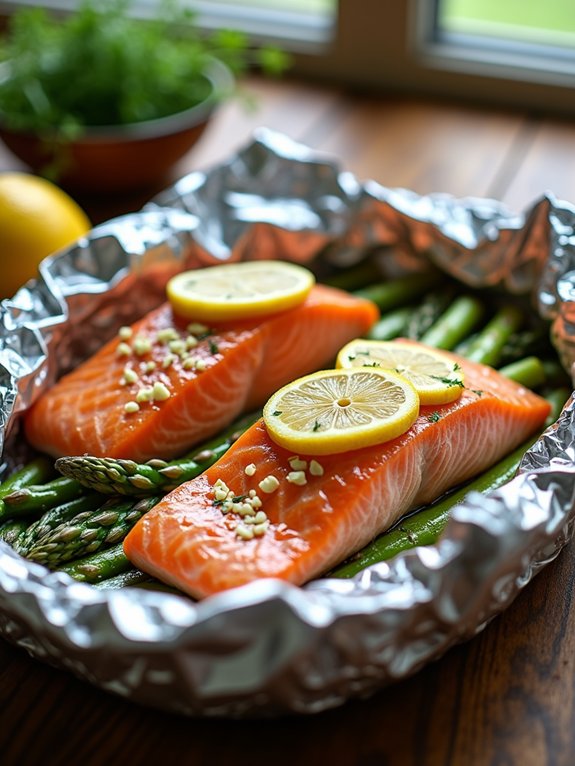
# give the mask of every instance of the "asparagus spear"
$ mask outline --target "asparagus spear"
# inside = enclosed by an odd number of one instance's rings
[[[42,564],[52,569],[63,563],[97,551],[120,541],[140,518],[158,502],[158,496],[139,499],[140,500],[111,498],[102,506],[90,514],[82,514],[79,522],[77,517],[61,523],[41,536],[30,538],[18,545],[18,552],[27,558]]]
[[[148,583],[153,581],[149,575],[133,567],[132,569],[109,578],[105,579],[94,584],[95,588],[116,589]]]
[[[406,328],[406,336],[413,339],[418,340],[429,330],[448,308],[454,297],[455,293],[455,287],[451,284],[447,284],[438,289],[430,292],[425,296],[417,307],[411,310],[409,321]]]
[[[104,504],[104,498],[96,493],[79,497],[48,510],[38,519],[30,524],[14,546],[17,551],[23,555],[36,541],[49,535],[57,528],[73,519],[78,523],[84,520],[94,511]]]
[[[480,321],[484,312],[484,308],[481,302],[473,296],[463,295],[456,299],[434,324],[421,336],[420,341],[425,344],[442,349],[452,349],[471,332]]]
[[[124,553],[123,548],[123,543],[119,542],[108,548],[78,559],[73,560],[58,566],[58,571],[63,571],[75,579],[83,582],[96,583],[127,572],[134,568]]]
[[[412,313],[412,309],[407,307],[402,307],[391,311],[385,314],[368,332],[366,337],[373,340],[380,340],[385,341],[394,339],[405,333]]]
[[[401,522],[393,529],[377,538],[351,559],[334,569],[328,576],[342,578],[351,577],[372,564],[390,559],[398,553],[422,545],[429,545],[435,543],[445,528],[455,506],[463,502],[467,495],[472,491],[487,493],[503,485],[514,476],[525,452],[533,445],[540,435],[538,434],[531,438],[476,479],[422,510],[417,511]],[[556,419],[570,394],[569,389],[562,388],[553,392],[548,398],[552,405],[552,411],[548,419],[548,424]]]
[[[404,306],[412,300],[419,297],[438,284],[444,278],[436,272],[423,274],[413,274],[393,280],[384,281],[355,291],[355,295],[373,301],[383,313],[399,307]]]
[[[143,497],[169,491],[184,482],[194,478],[219,459],[239,436],[260,417],[261,412],[245,415],[216,437],[195,450],[192,454],[179,460],[168,463],[158,459],[149,461],[145,464],[139,464],[134,461],[84,456],[59,458],[56,462],[57,470],[81,484],[103,494],[118,494]]]
[[[7,521],[0,525],[0,539],[13,547],[14,547],[20,537],[27,528],[28,526],[28,521],[24,519],[16,519]]]
[[[5,503],[4,498],[31,485],[37,484],[49,478],[53,475],[54,471],[52,463],[47,457],[38,457],[30,462],[7,478],[0,486],[0,523],[5,520],[13,518],[14,512],[7,508]]]
[[[62,477],[47,483],[27,486],[7,494],[3,499],[4,507],[0,513],[0,520],[25,515],[33,514],[37,515],[62,503],[76,498],[82,495],[84,491],[83,486],[73,479]]]
[[[503,348],[513,333],[518,330],[524,320],[523,312],[515,306],[509,305],[498,310],[493,317],[465,350],[465,357],[472,361],[478,361],[491,366],[497,365],[501,357]]]

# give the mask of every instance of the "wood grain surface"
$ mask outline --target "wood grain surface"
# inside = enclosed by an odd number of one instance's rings
[[[352,701],[337,709],[316,716],[253,721],[187,719],[139,707],[28,657],[25,651],[0,641],[0,762],[1,766],[179,764],[194,766],[236,766],[330,764],[348,766],[570,766],[575,764],[574,664],[575,660],[574,546],[570,543],[556,561],[543,570],[513,604],[473,640],[457,647],[409,679],[386,688],[368,700]],[[493,196],[519,212],[550,189],[564,199],[575,201],[575,123],[536,118],[527,114],[411,99],[364,97],[294,81],[268,83],[254,78],[246,81],[245,89],[256,101],[256,109],[248,110],[238,102],[222,107],[213,125],[175,171],[175,177],[227,159],[260,125],[275,129],[338,158],[342,168],[386,185],[407,187],[421,193],[436,191],[462,196]],[[156,190],[147,190],[130,198],[80,199],[95,222],[139,208]],[[0,147],[0,170],[22,167],[14,157]]]

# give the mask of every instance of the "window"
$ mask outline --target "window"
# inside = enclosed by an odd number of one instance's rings
[[[340,84],[381,91],[391,90],[478,100],[574,114],[573,86],[575,75],[575,0],[408,0],[181,0],[197,10],[200,22],[208,28],[228,26],[249,31],[258,42],[265,41],[282,45],[293,53],[296,73]],[[74,0],[0,0],[0,11],[21,5],[42,4],[52,7],[74,7]],[[159,0],[132,0],[139,13],[151,14]]]

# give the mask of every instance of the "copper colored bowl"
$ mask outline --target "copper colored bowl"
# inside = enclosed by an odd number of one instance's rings
[[[159,119],[119,126],[101,126],[87,128],[79,138],[72,141],[61,141],[57,136],[41,137],[36,134],[11,130],[0,123],[0,138],[10,150],[36,173],[43,174],[47,167],[55,163],[59,169],[56,181],[61,185],[77,191],[93,193],[129,191],[157,185],[167,178],[170,170],[198,140],[207,126],[222,96],[230,93],[233,87],[233,78],[227,67],[214,60],[205,74],[212,86],[211,93],[204,101],[184,111]]]

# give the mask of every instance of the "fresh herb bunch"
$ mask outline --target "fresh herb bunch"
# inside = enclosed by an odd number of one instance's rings
[[[0,113],[6,126],[14,130],[75,136],[88,126],[121,125],[155,119],[177,113],[198,104],[210,94],[211,86],[204,74],[210,59],[220,59],[238,76],[253,62],[269,73],[281,72],[286,64],[286,56],[276,49],[251,49],[245,36],[240,32],[224,29],[205,36],[195,27],[195,15],[188,9],[179,9],[176,0],[163,0],[156,18],[143,20],[129,15],[131,0],[83,0],[76,11],[68,16],[56,18],[41,8],[22,9],[12,16],[7,35],[0,43],[0,59],[9,62],[9,76],[0,81]]]

